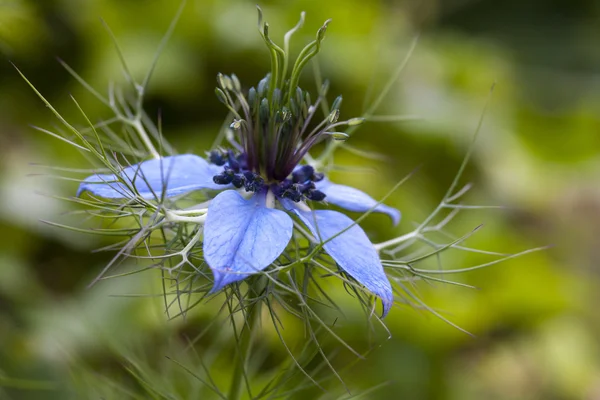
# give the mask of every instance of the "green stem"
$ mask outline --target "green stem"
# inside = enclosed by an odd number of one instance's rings
[[[130,124],[135,130],[146,147],[147,149],[154,159],[160,159],[161,157],[157,151],[145,130],[142,122],[141,121],[141,116],[132,121],[129,121]]]
[[[253,302],[246,307],[245,321],[239,336],[239,345],[237,349],[237,356],[235,362],[235,366],[230,388],[227,399],[232,400],[241,400],[242,390],[246,376],[246,368],[251,354],[252,340],[256,330],[261,326],[259,324],[261,312],[261,305],[262,301],[255,298],[251,298],[247,301]],[[253,295],[259,295],[260,291],[255,291],[259,286],[256,284],[251,286],[250,291]]]

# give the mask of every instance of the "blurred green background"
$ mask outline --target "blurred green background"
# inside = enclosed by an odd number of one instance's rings
[[[388,384],[363,398],[447,399],[600,399],[599,293],[600,173],[600,4],[595,1],[393,0],[261,1],[275,37],[280,37],[306,10],[307,22],[296,44],[307,42],[325,19],[333,18],[319,61],[323,75],[331,81],[330,95],[344,94],[342,117],[359,116],[370,86],[377,92],[402,60],[415,34],[420,33],[420,41],[408,66],[377,114],[419,116],[419,121],[366,124],[348,144],[386,157],[373,163],[341,150],[336,159],[340,164],[373,168],[374,172],[338,172],[335,178],[380,197],[416,166],[423,166],[388,202],[404,211],[402,223],[393,229],[385,218],[371,215],[363,225],[377,242],[409,231],[432,211],[447,189],[469,145],[493,82],[497,84],[465,181],[476,185],[464,201],[469,204],[502,204],[508,209],[468,211],[459,215],[449,229],[461,235],[483,222],[485,228],[467,243],[472,247],[509,253],[552,243],[556,247],[456,278],[481,290],[420,283],[417,290],[427,303],[476,336],[472,338],[423,311],[398,306],[387,319],[392,339],[377,338],[381,345],[343,376],[356,393],[383,382]],[[116,34],[133,74],[141,80],[179,4],[172,0],[0,0],[0,154],[0,399],[148,398],[135,374],[182,399],[201,398],[200,383],[174,361],[199,369],[196,355],[185,345],[213,316],[208,303],[187,319],[167,320],[162,297],[119,297],[131,293],[160,293],[160,276],[151,272],[86,288],[111,256],[91,251],[111,241],[57,229],[39,221],[74,222],[66,214],[73,206],[47,195],[72,196],[78,184],[43,175],[49,172],[33,164],[89,168],[88,162],[70,147],[27,127],[31,124],[49,128],[58,123],[8,62],[12,61],[60,111],[82,123],[68,95],[73,94],[95,122],[111,114],[85,90],[55,61],[59,56],[100,91],[122,78],[115,50],[99,19],[103,18]],[[150,115],[162,114],[164,133],[179,150],[202,154],[211,144],[226,112],[213,94],[216,72],[236,73],[246,86],[255,85],[268,69],[269,58],[256,30],[255,3],[241,0],[189,0],[181,20],[158,65],[146,103]],[[360,347],[367,342],[362,315],[348,315],[341,336]],[[486,259],[454,250],[443,257],[445,268],[467,267]],[[263,337],[269,358],[286,358],[272,332]],[[232,349],[231,336],[214,331],[223,349]],[[228,365],[223,364],[216,383],[227,387]],[[315,88],[310,67],[302,86]],[[342,305],[352,311],[351,297]]]

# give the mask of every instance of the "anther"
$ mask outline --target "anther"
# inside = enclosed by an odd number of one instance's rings
[[[233,176],[225,173],[223,173],[221,174],[215,175],[213,178],[214,183],[224,185],[230,184],[232,181]]]
[[[245,180],[244,176],[240,174],[237,174],[233,175],[231,182],[236,188],[241,188],[243,185],[244,187]]]
[[[250,183],[254,182],[255,178],[255,173],[254,173],[250,171],[245,171],[243,174],[246,180],[246,182]]]
[[[312,166],[308,165],[304,165],[292,173],[293,182],[296,183],[303,183],[310,180],[314,174],[314,169]]]
[[[209,153],[209,161],[213,164],[217,165],[218,166],[223,166],[226,162],[221,152],[214,150]]]
[[[232,150],[229,150],[228,153],[228,162],[229,168],[231,168],[235,173],[239,172],[240,168],[240,164],[234,154]]]
[[[260,190],[264,185],[264,179],[255,173],[250,171],[243,172],[244,182],[244,187],[246,191],[251,192],[256,192]]]
[[[318,182],[323,180],[325,176],[324,175],[323,173],[315,172],[314,174],[313,172],[312,178],[311,176],[313,182]]]
[[[305,195],[306,198],[313,201],[320,201],[324,200],[326,196],[325,193],[322,192],[318,190],[309,190]]]
[[[263,188],[264,184],[264,179],[261,177],[257,175],[255,175],[255,178],[253,184],[253,191],[257,192],[258,191]]]
[[[246,170],[248,169],[247,156],[245,153],[240,153],[236,158],[238,162],[240,170]]]
[[[316,188],[313,182],[307,182],[309,183],[301,184],[297,184],[297,189],[300,193],[305,194],[311,190]]]
[[[297,202],[301,201],[303,196],[302,195],[298,190],[294,188],[289,188],[291,189],[288,189],[284,192],[283,197],[287,198],[295,202]]]
[[[292,182],[288,179],[286,179],[278,184],[276,184],[272,185],[271,188],[272,192],[278,197],[284,197],[286,191],[292,186]]]

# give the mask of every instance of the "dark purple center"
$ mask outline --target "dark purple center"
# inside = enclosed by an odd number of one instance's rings
[[[231,184],[237,188],[243,188],[248,192],[258,192],[266,189],[270,189],[276,197],[289,199],[295,202],[304,200],[321,201],[326,197],[324,193],[316,189],[315,182],[319,182],[324,178],[323,174],[314,171],[314,168],[308,165],[297,167],[292,173],[290,178],[286,178],[280,181],[268,183],[258,174],[249,169],[247,161],[247,155],[243,153],[236,155],[231,151],[224,153],[217,151],[212,151],[209,156],[210,161],[214,164],[224,167],[223,172],[214,176],[213,181],[218,184],[227,185]]]

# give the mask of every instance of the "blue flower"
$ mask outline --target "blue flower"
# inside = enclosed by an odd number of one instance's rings
[[[358,189],[333,183],[311,166],[300,164],[313,146],[327,137],[339,138],[345,136],[335,128],[362,123],[360,119],[338,122],[341,97],[332,102],[332,112],[320,123],[310,123],[323,98],[321,94],[313,104],[308,93],[296,86],[293,80],[283,81],[268,75],[257,86],[244,93],[237,78],[218,75],[217,96],[229,109],[234,116],[229,137],[232,150],[219,149],[211,152],[208,161],[198,156],[187,154],[145,161],[122,169],[117,175],[93,175],[81,182],[77,195],[87,192],[102,198],[160,200],[199,190],[221,190],[210,202],[204,222],[203,255],[214,276],[213,292],[265,269],[279,258],[290,242],[294,228],[293,217],[304,224],[324,249],[345,273],[382,300],[384,316],[393,305],[393,291],[376,250],[363,230],[348,216],[333,210],[312,210],[308,204],[326,202],[354,212],[372,211],[388,214],[396,225],[401,217],[399,211],[379,203]]]
[[[210,201],[204,228],[203,256],[214,274],[213,293],[230,283],[240,281],[252,274],[263,270],[276,260],[286,248],[292,236],[293,226],[292,215],[297,216],[316,238],[325,243],[323,247],[344,272],[382,299],[384,310],[383,315],[387,314],[393,302],[392,288],[385,274],[377,252],[363,230],[348,216],[333,210],[310,210],[303,201],[297,203],[282,195],[276,196],[271,188],[260,188],[248,198],[239,193],[245,190],[223,190]],[[147,161],[125,168],[117,176],[96,174],[85,179],[81,184],[77,193],[89,192],[96,196],[114,199],[130,199],[140,196],[148,200],[181,195],[200,189],[223,189],[223,185],[215,184],[214,179],[223,168],[194,155],[187,154]],[[333,183],[324,178],[314,186],[324,193],[328,202],[351,211],[362,212],[370,210],[388,214],[396,224],[400,218],[400,211],[376,202],[373,198],[358,189]],[[302,171],[311,170],[306,165],[298,169]]]

